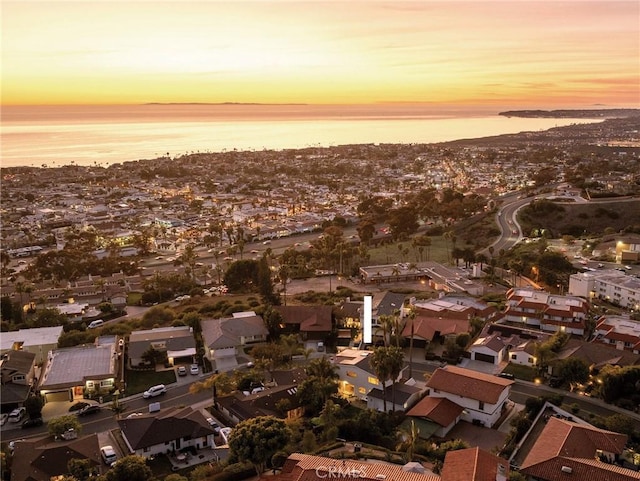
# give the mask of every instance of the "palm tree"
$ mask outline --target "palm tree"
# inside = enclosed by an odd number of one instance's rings
[[[380,382],[383,396],[383,411],[387,414],[386,390],[385,387],[386,382],[389,378],[390,374],[390,368],[386,352],[386,347],[377,347],[369,357],[371,366]]]
[[[414,339],[415,327],[415,322],[416,312],[414,307],[412,307],[409,314],[408,318],[410,323],[410,332],[409,355],[409,378],[412,378],[412,374],[413,352]]]
[[[335,391],[338,381],[340,377],[338,373],[335,365],[330,362],[327,358],[323,357],[321,358],[312,360],[308,365],[306,369],[308,379],[313,378],[316,382],[316,386],[319,388],[317,392],[322,401],[321,406],[324,406],[329,398]]]
[[[415,421],[411,420],[410,426],[408,429],[404,429],[400,430],[401,437],[401,441],[397,448],[399,452],[406,451],[406,462],[412,462],[414,455],[416,446],[419,439],[420,430],[415,426]]]

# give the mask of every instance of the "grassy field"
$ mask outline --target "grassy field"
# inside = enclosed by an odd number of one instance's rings
[[[446,265],[449,261],[448,254],[451,249],[451,242],[446,240],[441,236],[431,237],[431,246],[424,249],[421,260],[420,253],[417,248],[412,246],[411,240],[393,243],[370,249],[369,253],[371,257],[368,263],[372,265],[394,264],[400,262],[416,263],[427,261],[435,261]],[[408,250],[408,253],[404,253]]]
[[[125,396],[129,396],[135,394],[142,393],[150,387],[159,384],[170,384],[176,382],[176,378],[175,371],[173,369],[169,370],[156,372],[157,371],[142,371],[126,370],[126,385]]]

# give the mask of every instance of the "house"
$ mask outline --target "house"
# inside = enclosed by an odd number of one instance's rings
[[[429,396],[446,398],[462,407],[464,411],[460,419],[470,422],[480,423],[491,427],[496,423],[506,408],[511,385],[514,381],[456,366],[449,365],[435,370],[432,376],[427,382],[427,386],[430,390]]]
[[[572,335],[585,336],[586,320],[589,311],[589,303],[581,297],[554,295],[549,293],[528,288],[511,288],[507,293],[507,303],[503,318],[504,322],[519,323],[550,332],[562,331]]]
[[[416,312],[425,314],[426,316],[459,319],[466,319],[477,318],[486,321],[490,321],[498,317],[499,313],[498,309],[470,296],[462,295],[446,295],[437,299],[425,300],[416,300],[411,303]]]
[[[319,481],[327,479],[357,479],[363,481],[380,481],[384,480],[403,481],[441,481],[441,477],[425,470],[421,465],[419,471],[407,469],[403,466],[388,463],[372,462],[365,460],[339,459],[292,452],[286,460],[282,468],[281,473],[274,476],[274,481]]]
[[[627,440],[626,435],[596,428],[587,424],[581,424],[557,417],[551,415],[520,466],[520,472],[528,477],[542,481],[562,481],[568,479],[620,481],[640,480],[640,472],[624,468],[616,464],[624,450]]]
[[[17,331],[5,332],[0,337],[0,353],[3,354],[11,350],[22,350],[36,354],[35,363],[38,364],[44,363],[48,352],[57,348],[59,338],[63,331],[63,326],[56,326],[52,327],[46,327],[26,329],[21,329]]]
[[[347,349],[340,352],[333,358],[334,362],[338,369],[339,377],[339,384],[338,393],[343,396],[348,397],[354,397],[367,402],[367,397],[370,391],[376,387],[381,389],[383,384],[377,377],[370,363],[370,356],[373,351],[351,349]],[[387,380],[384,384],[385,388],[392,384],[392,380]],[[398,378],[399,379],[403,377],[404,368]]]
[[[23,405],[30,393],[35,381],[35,354],[27,351],[8,351],[1,356],[0,361],[0,373],[1,381],[0,392],[2,412],[7,412],[15,408]]]
[[[407,322],[404,327],[401,334],[408,343],[413,336],[413,346],[417,348],[426,348],[430,343],[444,339],[451,338],[455,339],[457,335],[469,332],[471,327],[470,323],[468,319],[460,319],[429,316],[422,313],[416,312],[415,318]]]
[[[189,362],[193,362],[196,354],[196,344],[192,329],[188,326],[177,326],[175,327],[165,327],[146,330],[134,331],[129,335],[128,350],[129,362],[131,366],[137,366],[145,364],[143,354],[152,348],[158,351],[166,353],[169,363],[173,364],[182,360]]]
[[[570,339],[565,346],[562,347],[550,364],[551,374],[559,361],[570,358],[575,358],[583,360],[591,369],[599,369],[607,365],[625,366],[636,365],[640,364],[640,354],[635,354],[625,350],[619,350],[614,347],[596,343],[591,343],[576,339]]]
[[[11,481],[49,481],[55,477],[69,474],[68,464],[72,459],[87,460],[91,468],[95,469],[97,473],[102,473],[107,467],[103,465],[100,455],[100,446],[97,433],[70,440],[54,440],[48,435],[25,439],[15,444],[11,467]]]
[[[619,350],[626,350],[636,354],[640,354],[640,322],[632,319],[628,316],[604,315],[597,320],[593,338],[591,342],[613,346]]]
[[[449,432],[461,419],[463,408],[459,405],[444,397],[435,397],[427,396],[422,399],[406,413],[408,418],[412,419],[416,424],[420,431],[420,438],[427,439],[433,436],[442,438],[446,437]]]
[[[422,389],[413,382],[405,383],[400,382],[395,384],[395,387],[392,385],[385,387],[385,391],[377,387],[370,390],[367,396],[367,408],[384,412],[384,400],[386,397],[387,409],[393,411],[405,411],[413,406],[420,398],[424,394],[424,390]]]
[[[471,357],[471,360],[486,362],[495,365],[499,365],[507,356],[507,345],[501,337],[497,334],[493,334],[486,336],[477,338],[469,348]]]
[[[200,410],[193,410],[190,406],[185,407],[173,407],[151,414],[146,414],[130,418],[120,419],[118,423],[124,442],[129,450],[129,454],[135,454],[147,457],[162,453],[167,454],[191,447],[198,449],[210,448],[215,447],[214,437],[215,433]]]
[[[262,318],[251,311],[233,313],[231,318],[201,320],[202,333],[205,349],[205,355],[219,371],[226,371],[235,368],[238,364],[236,356],[245,346],[266,341],[268,336],[268,331]]]
[[[304,343],[316,341],[326,342],[327,337],[331,334],[333,325],[332,318],[332,306],[274,306],[274,309],[280,314],[284,327],[283,329],[285,333],[292,333],[299,334]]]
[[[304,413],[304,408],[300,406],[297,397],[297,384],[289,384],[280,386],[270,387],[251,393],[243,393],[237,391],[230,395],[226,396],[216,397],[214,404],[218,410],[236,424],[247,419],[260,416],[273,416],[281,418],[294,419],[300,418]]]
[[[97,393],[110,391],[114,388],[118,372],[118,358],[116,348],[115,337],[112,342],[106,342],[88,346],[80,346],[50,351],[42,371],[38,387],[41,394],[45,396],[45,401],[72,401],[76,399],[83,399],[85,394],[90,395]]]
[[[476,447],[452,451],[448,451],[446,454],[441,475],[442,481],[506,481],[509,477],[509,464],[507,460]]]
[[[498,323],[492,323],[485,326],[479,336],[479,338],[491,338],[498,339],[505,345],[506,349],[504,360],[508,360],[511,363],[533,367],[537,364],[537,359],[535,355],[536,345],[542,343],[550,338],[552,334],[526,328]],[[481,360],[484,356],[474,356],[475,344],[470,347],[472,359]]]

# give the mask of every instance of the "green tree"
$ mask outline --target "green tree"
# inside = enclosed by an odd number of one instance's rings
[[[395,397],[395,382],[401,371],[404,366],[404,357],[401,349],[396,346],[381,346],[375,348],[373,352],[369,355],[370,364],[381,384],[381,388],[383,396],[383,408],[385,413],[387,412],[386,401],[386,391],[385,386],[387,381],[391,380],[392,384],[393,397]],[[393,399],[393,408],[395,411],[395,399]]]
[[[339,375],[335,366],[327,358],[321,358],[312,360],[307,367],[307,378],[298,386],[297,395],[300,404],[304,406],[310,414],[315,415],[322,409],[330,398],[338,392],[338,385]]]
[[[142,319],[142,324],[146,327],[151,327],[155,325],[165,325],[169,324],[174,320],[176,316],[175,311],[169,307],[163,306],[153,306],[143,314]]]
[[[55,437],[60,436],[66,431],[70,429],[75,430],[79,435],[82,430],[82,425],[78,419],[75,415],[64,415],[51,419],[48,423],[48,430],[49,434]]]
[[[28,417],[32,419],[40,417],[44,403],[42,397],[37,395],[30,395],[25,401],[24,406],[26,409]]]
[[[146,463],[146,459],[144,457],[137,455],[129,455],[117,461],[113,467],[106,472],[106,481],[148,481],[154,479],[153,473]]]
[[[80,481],[86,481],[91,478],[99,474],[99,468],[93,465],[92,461],[89,459],[79,459],[73,458],[69,460],[67,466],[68,472],[75,480]]]
[[[577,384],[581,384],[587,381],[589,377],[589,366],[584,360],[574,357],[570,357],[562,360],[558,363],[559,372],[559,376],[566,382],[570,383],[570,390],[573,391]]]
[[[290,440],[291,433],[284,421],[272,416],[264,416],[247,419],[238,424],[231,433],[229,441],[230,454],[232,458],[252,462],[257,474],[261,475],[266,469],[274,454],[284,448]]]

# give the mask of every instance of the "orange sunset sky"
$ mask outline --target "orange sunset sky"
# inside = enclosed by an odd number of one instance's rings
[[[154,102],[236,102],[345,104],[409,102],[503,105],[536,108],[575,108],[594,106],[640,107],[640,1],[441,1],[255,1],[96,1],[2,0],[1,104],[124,104]]]

